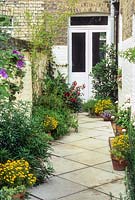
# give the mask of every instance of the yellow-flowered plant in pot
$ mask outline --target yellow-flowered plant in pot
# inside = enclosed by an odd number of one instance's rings
[[[54,117],[46,115],[44,121],[45,132],[49,133],[57,128],[58,124],[58,122]]]
[[[114,107],[111,100],[109,99],[102,99],[104,100],[101,99],[100,101],[99,99],[95,105],[95,113],[98,115],[102,114],[105,110],[113,110],[114,108]]]
[[[13,188],[18,186],[23,185],[27,187],[29,187],[33,185],[36,181],[36,177],[30,172],[30,168],[29,164],[26,160],[22,159],[18,160],[9,160],[5,163],[0,163],[0,187],[6,186],[10,187],[14,187]]]
[[[121,170],[125,169],[125,168],[127,165],[127,160],[130,148],[129,139],[128,134],[121,134],[123,135],[119,135],[113,138],[109,138],[110,145],[110,149],[112,150],[110,150],[113,166],[113,168],[116,170]]]

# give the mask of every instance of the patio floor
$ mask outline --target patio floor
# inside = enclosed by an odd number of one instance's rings
[[[65,200],[102,200],[119,199],[120,193],[125,194],[124,177],[124,171],[115,171],[113,170],[109,152],[108,137],[114,136],[112,128],[110,122],[105,122],[99,118],[89,118],[87,113],[80,113],[78,117],[79,122],[79,126],[78,133],[72,132],[68,135],[57,141],[53,143],[53,147],[54,151],[52,156],[52,160],[55,171],[54,175],[45,183],[38,186],[30,190],[31,200],[58,200],[56,199]],[[112,194],[113,198],[110,198],[110,194]]]

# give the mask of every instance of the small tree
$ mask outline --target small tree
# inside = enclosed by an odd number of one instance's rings
[[[109,46],[107,44],[102,50],[105,56],[99,63],[95,65],[92,71],[93,81],[93,87],[94,93],[96,98],[109,98],[116,102],[118,94],[117,96],[118,91],[117,84],[117,69],[118,67],[116,61],[116,51],[114,46],[113,44]]]

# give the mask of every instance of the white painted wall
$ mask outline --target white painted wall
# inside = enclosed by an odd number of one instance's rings
[[[131,97],[132,112],[133,111],[135,111],[135,64],[129,62],[123,58],[122,59],[119,55],[119,66],[122,67],[122,89],[119,89],[119,105],[122,105],[124,103],[126,95],[130,95]],[[127,50],[128,48],[135,47],[135,18],[133,15],[133,32],[132,37],[127,39],[128,40],[122,41],[122,18],[120,15],[120,26],[119,24],[120,31],[119,40],[120,38],[119,47],[119,52]]]
[[[63,77],[68,77],[68,47],[63,45],[59,46],[54,46],[52,51],[53,53],[54,60],[58,66],[55,71],[57,75],[57,71],[59,71],[65,76]]]
[[[28,101],[28,102],[32,102],[32,78],[31,67],[31,63],[29,61],[27,56],[25,56],[25,62],[26,64],[25,69],[26,73],[24,78],[23,79],[23,88],[21,92],[17,95],[17,100]]]

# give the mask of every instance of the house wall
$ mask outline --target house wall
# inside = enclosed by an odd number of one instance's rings
[[[4,3],[0,3],[0,14],[7,15],[13,17],[13,29],[12,36],[19,39],[24,40],[30,40],[31,36],[31,31],[29,22],[28,17],[28,13],[32,13],[31,17],[32,21],[35,25],[37,21],[44,12],[48,12],[55,13],[59,11],[62,12],[71,9],[70,5],[67,4],[67,0],[32,0],[9,0]],[[60,31],[61,33],[56,41],[53,51],[54,58],[57,64],[61,65],[58,69],[66,76],[68,75],[68,67],[67,69],[68,61],[68,20]],[[81,15],[102,14],[109,14],[110,12],[110,5],[109,0],[78,0],[74,8],[74,13],[77,15]],[[32,100],[32,88],[31,69],[29,61],[27,55],[26,57],[26,76],[24,79],[24,88],[22,92],[18,97],[18,98],[22,98],[25,100]],[[40,23],[40,19],[38,22]],[[43,56],[42,59],[43,61]]]
[[[124,1],[126,0],[121,0],[120,3],[120,13],[119,32],[119,52],[127,50],[128,48],[135,47],[135,19],[134,14],[135,4],[135,0],[130,0]],[[126,99],[126,97],[128,94],[131,98],[132,111],[135,111],[135,68],[135,64],[129,62],[125,59],[119,56],[119,66],[122,67],[122,89],[119,88],[119,105],[122,105]]]

